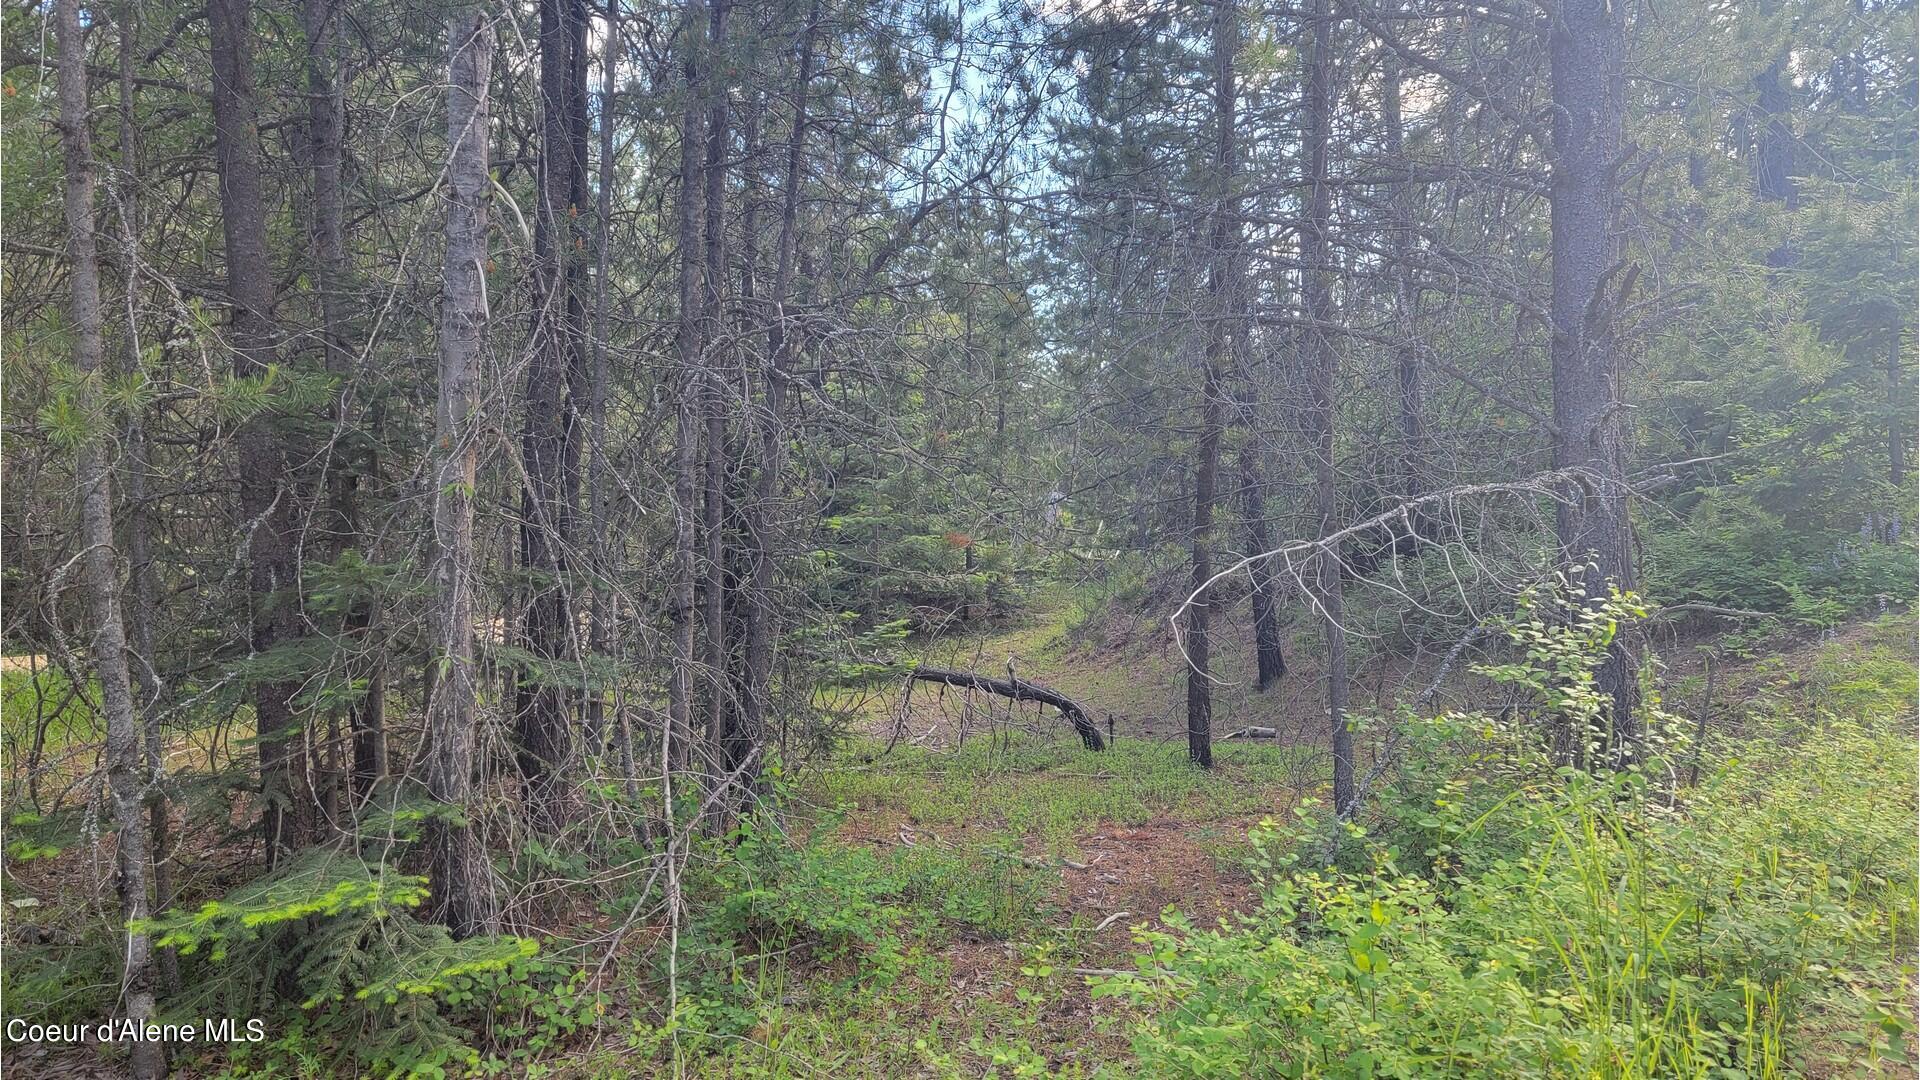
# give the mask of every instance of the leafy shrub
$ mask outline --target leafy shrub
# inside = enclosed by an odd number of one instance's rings
[[[1910,599],[1915,572],[1915,549],[1910,539],[1887,543],[1849,533],[1792,528],[1784,517],[1764,509],[1755,499],[1733,493],[1707,496],[1682,525],[1646,531],[1648,590],[1661,603],[1700,602],[1779,614],[1799,622],[1827,626],[1881,598]]]
[[[1872,987],[1901,985],[1892,968],[1914,943],[1916,795],[1909,738],[1866,722],[1821,718],[1793,745],[1755,741],[1716,761],[1703,785],[1684,793],[1652,778],[1672,776],[1657,753],[1642,766],[1599,777],[1549,763],[1530,736],[1481,716],[1453,716],[1415,725],[1407,772],[1372,831],[1347,825],[1348,848],[1337,866],[1317,866],[1327,828],[1310,810],[1290,829],[1265,823],[1252,834],[1264,903],[1238,926],[1141,931],[1137,971],[1096,983],[1096,994],[1125,998],[1145,1010],[1132,1031],[1145,1073],[1193,1076],[1785,1076],[1794,1072],[1811,1024],[1858,1063],[1904,1057],[1905,1007]]]

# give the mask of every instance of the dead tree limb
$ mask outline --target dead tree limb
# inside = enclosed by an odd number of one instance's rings
[[[926,681],[980,690],[1017,701],[1031,701],[1053,706],[1070,722],[1090,750],[1105,750],[1105,742],[1086,709],[1073,699],[1051,688],[1010,675],[1007,679],[993,678],[972,672],[921,666],[907,675],[909,687],[913,681]]]

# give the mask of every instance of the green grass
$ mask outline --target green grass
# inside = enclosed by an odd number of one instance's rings
[[[1069,741],[1017,737],[1010,741],[979,738],[952,752],[898,746],[890,755],[878,756],[879,744],[856,746],[849,759],[828,763],[801,788],[805,798],[822,806],[899,812],[912,824],[933,828],[954,827],[1037,840],[1053,853],[1071,853],[1073,836],[1105,823],[1133,826],[1169,816],[1193,824],[1272,813],[1290,801],[1301,769],[1302,752],[1258,743],[1221,743],[1216,749],[1216,769],[1209,774],[1187,761],[1184,744],[1121,738],[1106,752],[1090,752]]]
[[[1139,600],[1091,586],[1079,589],[1057,588],[1035,599],[1035,606],[1018,618],[932,639],[913,639],[906,650],[908,660],[937,666],[979,669],[987,674],[1002,675],[1011,656],[1021,677],[1048,685],[1081,702],[1099,718],[1111,713],[1120,718],[1120,732],[1174,733],[1183,716],[1186,670],[1180,655],[1168,642],[1164,612],[1134,610]],[[1214,643],[1214,726],[1217,733],[1253,724],[1272,724],[1284,693],[1256,691],[1253,684],[1254,664],[1250,633],[1225,627]],[[855,687],[822,687],[814,699],[820,708],[850,713],[871,728],[885,724],[901,694],[896,680],[882,680]],[[925,686],[913,692],[917,710],[926,711],[930,700],[953,692]],[[1132,625],[1126,643],[1110,644],[1104,638],[1113,625]],[[1112,603],[1134,612],[1134,618],[1114,615]],[[1000,709],[1004,701],[982,698]],[[1049,709],[1047,723],[1058,722]],[[1312,682],[1312,672],[1298,675]]]
[[[1809,701],[1815,709],[1841,716],[1891,716],[1911,713],[1920,690],[1915,667],[1915,620],[1911,613],[1890,614],[1866,625],[1860,636],[1822,644],[1808,673]]]
[[[86,695],[81,695],[60,668],[41,666],[37,672],[15,665],[0,672],[0,730],[4,730],[5,766],[11,769],[32,747],[37,727],[45,726],[43,753],[96,740],[101,736],[89,698],[97,692],[97,683],[90,679]]]

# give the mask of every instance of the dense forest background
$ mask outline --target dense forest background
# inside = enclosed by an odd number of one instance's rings
[[[43,1024],[266,1017],[264,1042],[5,1038],[0,1053],[24,1075],[631,1075],[1837,1075],[1909,1068],[1913,1002],[1917,104],[1915,9],[1905,0],[1109,0],[753,0],[24,2],[0,14],[4,651],[6,1016]]]

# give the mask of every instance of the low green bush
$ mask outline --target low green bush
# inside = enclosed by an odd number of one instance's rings
[[[1883,601],[1911,600],[1917,557],[1912,539],[1798,528],[1748,496],[1718,493],[1705,499],[1679,524],[1654,525],[1645,532],[1647,590],[1660,603],[1698,602],[1775,614],[1806,625],[1831,626],[1853,612]]]
[[[1413,724],[1405,774],[1367,826],[1333,827],[1309,807],[1287,828],[1267,822],[1252,834],[1264,902],[1237,924],[1140,931],[1137,971],[1096,981],[1095,994],[1127,1000],[1140,1010],[1131,1035],[1144,1073],[1169,1076],[1404,1077],[1785,1077],[1803,1074],[1817,1045],[1858,1067],[1905,1060],[1911,1023],[1902,994],[1915,937],[1916,791],[1911,734],[1882,715],[1856,719],[1803,717],[1804,737],[1787,744],[1758,738],[1711,757],[1700,785],[1684,790],[1657,749],[1636,767],[1601,776],[1551,764],[1533,732],[1482,716],[1451,716]]]

